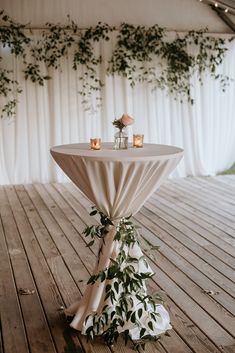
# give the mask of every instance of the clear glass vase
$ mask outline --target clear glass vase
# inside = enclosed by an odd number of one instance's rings
[[[127,149],[128,147],[128,136],[126,132],[121,130],[119,130],[119,131],[115,133],[114,138],[114,149],[116,150],[123,149]]]

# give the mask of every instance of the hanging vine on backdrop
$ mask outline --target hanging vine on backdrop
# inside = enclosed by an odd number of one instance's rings
[[[154,89],[158,88],[166,89],[177,98],[185,98],[193,104],[190,79],[197,71],[200,82],[204,72],[209,72],[211,76],[220,81],[223,91],[228,83],[229,78],[216,72],[217,67],[221,64],[227,51],[226,40],[206,35],[206,30],[196,31],[190,31],[185,34],[176,34],[176,38],[169,40],[166,30],[156,25],[149,27],[132,25],[123,23],[118,30],[106,24],[99,23],[94,27],[83,30],[79,29],[78,25],[68,17],[68,22],[66,26],[48,23],[40,38],[35,40],[25,26],[15,22],[1,10],[0,15],[0,42],[3,47],[9,49],[11,54],[17,59],[22,61],[24,78],[43,86],[50,77],[51,69],[63,69],[61,59],[72,55],[72,68],[80,73],[78,79],[81,84],[80,94],[85,110],[94,110],[101,106],[101,92],[104,85],[100,78],[100,66],[102,62],[108,75],[118,75],[128,79],[132,88],[138,83],[147,83]],[[22,90],[19,83],[15,78],[13,70],[4,67],[3,59],[0,55],[1,66],[0,71],[0,96],[3,102],[1,116],[11,116],[15,114],[18,97]],[[110,34],[114,29],[117,33],[117,39],[115,47],[109,61],[105,62],[101,55],[96,54],[95,45],[101,41],[110,41]]]

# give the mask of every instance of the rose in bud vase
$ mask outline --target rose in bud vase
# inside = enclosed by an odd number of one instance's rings
[[[115,133],[114,138],[114,149],[118,150],[119,149],[127,149],[128,147],[128,136],[125,130],[126,127],[134,123],[134,119],[127,114],[123,114],[121,118],[119,119],[115,119],[113,122],[113,124],[119,131]]]

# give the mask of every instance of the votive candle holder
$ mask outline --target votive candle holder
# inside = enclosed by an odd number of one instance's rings
[[[100,150],[101,148],[101,138],[91,138],[90,141],[90,148],[93,150]]]
[[[133,147],[137,148],[141,148],[143,147],[144,135],[145,134],[133,134]]]

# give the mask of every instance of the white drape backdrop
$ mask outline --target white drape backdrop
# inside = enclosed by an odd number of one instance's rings
[[[71,69],[70,58],[64,60],[62,64],[62,71],[48,72],[54,78],[47,82],[44,87],[40,87],[28,81],[23,80],[19,62],[11,59],[7,50],[2,49],[1,54],[7,62],[9,67],[13,67],[17,78],[23,88],[23,92],[18,98],[17,116],[14,120],[0,119],[0,184],[12,184],[37,182],[62,181],[66,180],[65,176],[54,163],[49,152],[50,147],[59,144],[82,142],[88,142],[91,136],[100,136],[103,141],[112,141],[114,133],[112,121],[121,116],[125,112],[135,118],[135,124],[127,129],[131,139],[132,133],[144,133],[146,142],[176,145],[185,149],[184,157],[173,176],[201,175],[213,175],[231,166],[235,159],[235,83],[231,83],[224,94],[221,90],[218,83],[205,75],[203,87],[196,76],[192,79],[192,92],[195,102],[192,106],[186,102],[181,103],[160,90],[152,92],[151,87],[144,85],[131,89],[127,80],[117,77],[105,76],[103,63],[100,68],[101,79],[106,83],[102,95],[103,101],[101,111],[93,115],[88,112],[84,112],[81,103],[81,98],[78,93],[80,84],[78,80],[79,73]],[[235,78],[235,43],[228,43],[229,49],[226,58],[221,66],[220,71],[229,76]],[[97,49],[108,61],[115,41],[115,40],[97,45]],[[41,35],[37,31],[35,36]]]

